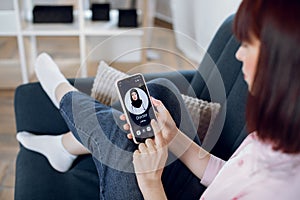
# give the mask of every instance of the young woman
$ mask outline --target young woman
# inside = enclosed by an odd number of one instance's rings
[[[101,196],[108,199],[119,198],[123,195],[123,199],[160,199],[173,198],[199,199],[196,192],[199,187],[197,178],[201,179],[201,183],[208,187],[202,195],[200,199],[298,199],[300,194],[300,79],[300,25],[300,2],[296,0],[243,0],[235,17],[234,32],[242,44],[236,54],[237,59],[243,62],[243,72],[249,88],[249,95],[247,107],[247,122],[248,128],[251,133],[227,162],[220,160],[202,149],[198,144],[185,135],[191,133],[196,130],[190,128],[190,117],[181,116],[178,120],[178,112],[167,105],[174,103],[183,106],[180,96],[169,82],[162,80],[149,84],[150,93],[158,98],[160,92],[168,92],[176,97],[160,100],[152,100],[158,111],[158,122],[152,122],[156,136],[154,140],[147,140],[136,147],[130,142],[125,143],[122,133],[116,125],[112,125],[111,110],[77,91],[65,81],[58,71],[53,71],[46,67],[52,61],[42,56],[38,60],[36,70],[38,76],[44,89],[55,104],[60,107],[61,112],[75,137],[89,149],[95,158],[99,158],[95,162],[98,169],[100,181],[106,181],[103,185]],[[130,170],[121,172],[110,168],[108,173],[105,165],[100,164],[109,161],[105,159],[108,153],[104,147],[106,147],[91,129],[90,114],[84,110],[96,105],[97,112],[96,116],[104,134],[123,149],[134,151],[133,158],[133,167],[136,174],[131,174]],[[18,133],[18,140],[30,149],[28,138],[34,138],[43,136],[34,136],[28,133]],[[181,159],[163,168],[168,156],[166,147]],[[84,122],[90,124],[89,128],[79,121],[73,118],[80,114],[88,117]],[[54,76],[58,77],[54,83],[52,76],[50,81],[44,76],[48,75],[51,70]],[[111,194],[107,191],[111,185],[115,188],[121,188]],[[64,135],[62,138],[64,151],[73,154],[64,143]],[[107,180],[119,180],[120,185]],[[72,103],[79,112],[74,113]],[[124,124],[124,129],[129,130],[128,124]],[[166,88],[156,84],[161,82]],[[130,158],[127,163],[121,163],[131,165]],[[122,183],[127,183],[124,189]],[[171,102],[177,97],[178,101]],[[124,121],[124,114],[120,117]],[[177,128],[180,122],[180,129]]]

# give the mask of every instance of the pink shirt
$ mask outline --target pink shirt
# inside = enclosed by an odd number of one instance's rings
[[[202,200],[237,199],[247,199],[251,200],[262,199],[278,199],[289,200],[300,199],[300,154],[292,155],[283,153],[278,151],[274,151],[270,145],[260,142],[255,133],[249,135],[227,162],[213,156],[211,157],[201,182],[204,185],[208,187],[200,199]]]

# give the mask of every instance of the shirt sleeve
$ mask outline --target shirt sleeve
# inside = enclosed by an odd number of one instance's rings
[[[203,176],[200,183],[207,187],[208,186],[210,185],[217,175],[224,165],[227,162],[213,155],[211,155],[210,159],[206,168]],[[257,138],[255,131],[254,133],[249,134],[238,148],[231,157],[232,158],[236,156],[240,153],[242,149],[250,143]]]
[[[200,183],[207,187],[210,185],[218,173],[224,165],[226,162],[223,160],[211,154],[210,159],[204,173]]]

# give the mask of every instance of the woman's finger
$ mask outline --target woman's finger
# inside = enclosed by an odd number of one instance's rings
[[[151,139],[147,139],[145,142],[148,152],[151,152],[149,153],[154,152],[156,151],[156,150],[154,141]]]
[[[124,124],[123,127],[124,130],[129,131],[130,129],[130,125],[128,124]]]
[[[130,134],[127,134],[127,138],[131,140],[132,139],[133,139],[132,133],[128,133]]]
[[[126,119],[126,118],[125,114],[121,114],[119,118],[121,119],[119,120],[125,121]]]
[[[141,153],[147,153],[148,152],[147,149],[146,145],[144,143],[140,143],[138,147],[138,149],[140,152]]]
[[[135,150],[133,154],[133,156],[136,156],[140,154],[140,151],[139,150]]]

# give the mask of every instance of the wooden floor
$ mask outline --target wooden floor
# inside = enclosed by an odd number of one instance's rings
[[[18,52],[15,39],[9,38],[0,38],[0,59],[4,60],[9,59],[4,64],[0,62],[0,200],[10,200],[14,199],[15,161],[19,146],[15,138],[16,132],[14,112],[13,106],[14,90],[21,82],[19,64],[17,61],[9,61],[17,58],[17,52]],[[145,73],[150,72],[171,71],[181,69],[193,69],[197,66],[198,62],[191,62],[186,59],[176,47],[174,35],[172,31],[154,31],[152,37],[151,43],[157,46],[161,46],[161,50],[148,51],[148,60],[150,64],[138,69],[138,71]],[[61,44],[62,40],[59,38],[43,38],[43,44],[39,44],[39,51],[46,49],[51,53],[62,68],[63,73],[68,77],[74,77],[76,74],[76,66],[80,66],[77,61],[66,62],[61,59],[69,56],[77,58],[79,57],[72,47],[76,38],[65,40],[63,48],[61,48]],[[115,67],[123,71],[127,72],[131,70],[131,66],[118,63],[112,63]],[[91,64],[88,69],[89,76],[94,76],[97,68],[97,64]],[[37,80],[33,74],[29,80],[34,81]],[[67,47],[71,45],[71,49]]]
[[[9,200],[14,199],[14,191],[15,169],[15,163],[16,155],[18,151],[18,144],[15,138],[15,129],[16,131],[15,125],[13,103],[13,98],[14,90],[0,90],[0,200]]]

